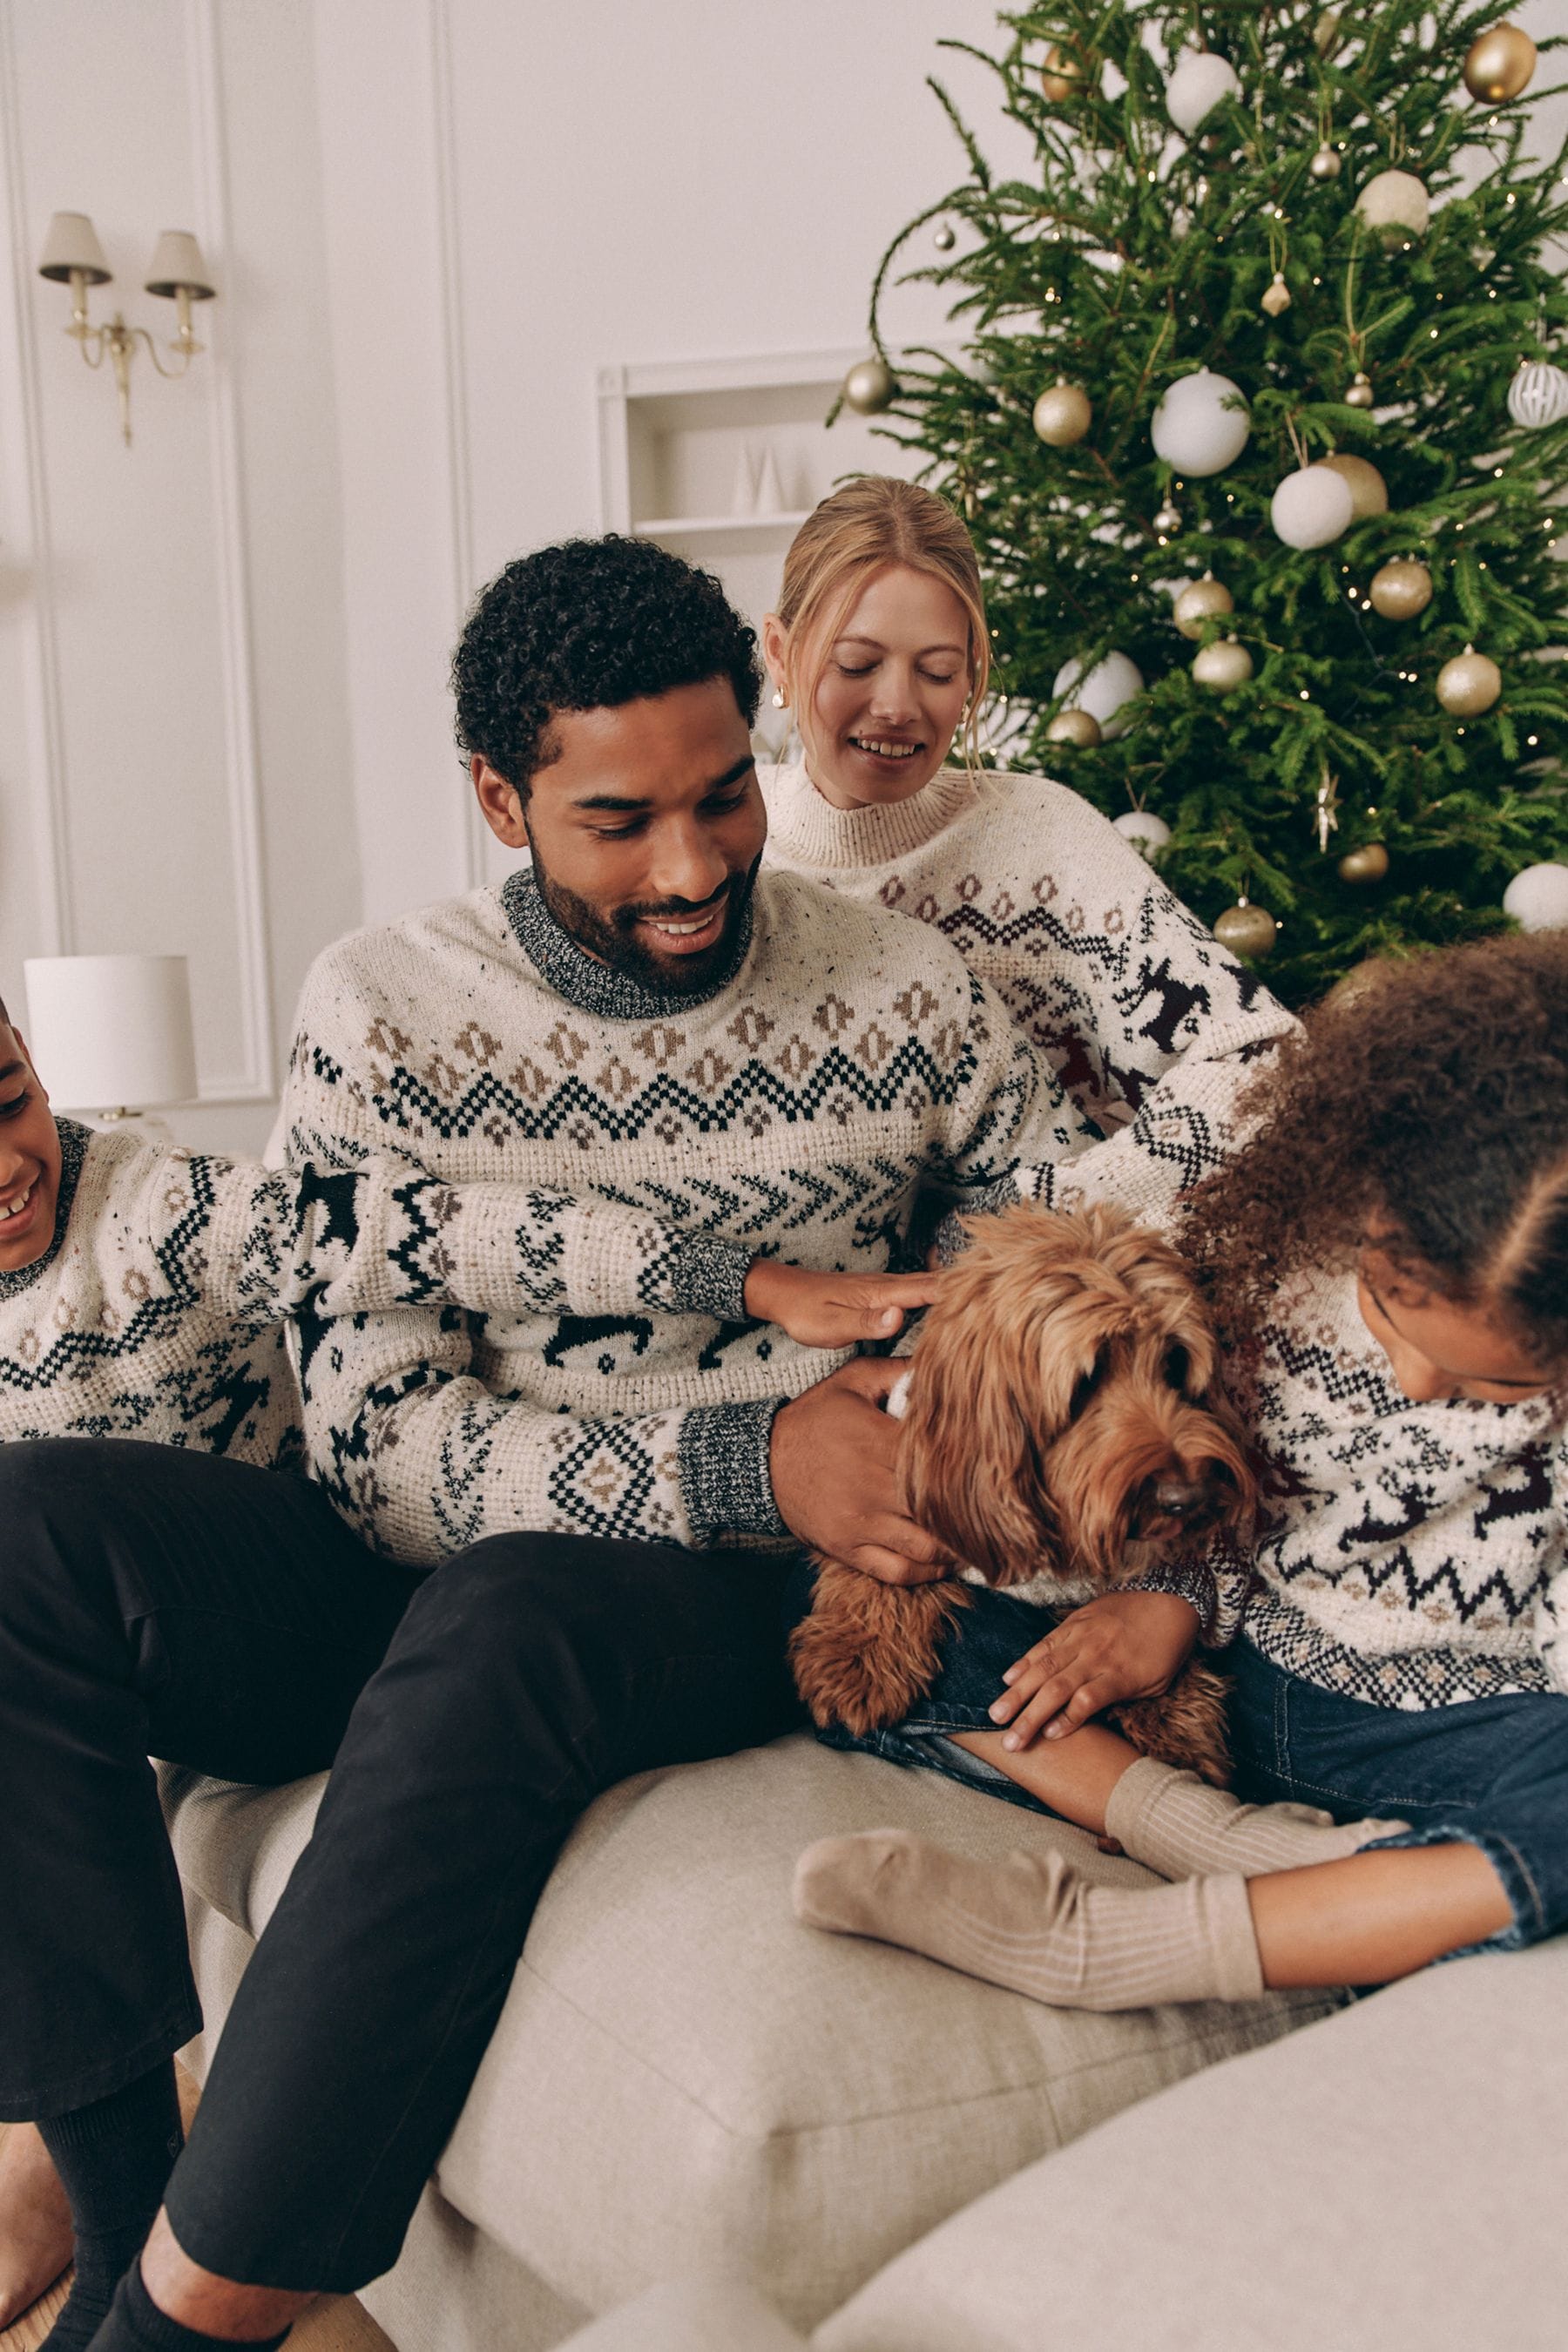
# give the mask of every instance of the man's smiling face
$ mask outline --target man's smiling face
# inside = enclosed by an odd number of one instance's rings
[[[44,1255],[53,1239],[61,1171],[60,1141],[45,1092],[34,1071],[21,1038],[0,1011],[0,1274],[19,1271]]]
[[[746,725],[728,677],[719,677],[609,708],[552,713],[548,739],[556,755],[535,770],[526,802],[479,754],[471,761],[474,782],[489,827],[509,845],[531,848],[540,889],[553,917],[581,947],[613,969],[663,992],[700,997],[726,967],[746,910],[767,827]]]

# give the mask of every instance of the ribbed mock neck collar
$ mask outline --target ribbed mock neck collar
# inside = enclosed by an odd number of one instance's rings
[[[35,1285],[58,1256],[64,1241],[79,1178],[90,1139],[90,1131],[73,1120],[57,1118],[55,1122],[61,1147],[61,1167],[53,1237],[45,1254],[26,1267],[0,1272],[0,1299],[15,1296]]]
[[[717,997],[731,982],[745,959],[752,939],[752,913],[749,905],[730,954],[706,991],[697,994],[653,989],[592,957],[562,928],[547,907],[531,868],[520,868],[500,887],[501,904],[516,938],[545,982],[569,1003],[598,1017],[625,1020],[672,1017]]]
[[[963,769],[943,768],[922,790],[898,802],[850,810],[836,808],[813,784],[802,764],[777,769],[767,793],[770,833],[774,847],[787,852],[791,859],[824,869],[877,866],[921,848],[974,805],[977,790]]]

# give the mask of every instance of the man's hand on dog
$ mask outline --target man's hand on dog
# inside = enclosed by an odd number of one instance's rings
[[[899,1425],[880,1408],[908,1365],[899,1360],[864,1359],[850,1362],[783,1407],[773,1421],[769,1467],[776,1507],[791,1532],[811,1549],[886,1583],[908,1585],[937,1580],[949,1572],[933,1540],[909,1517],[903,1507],[895,1467]]]
[[[758,1258],[751,1266],[744,1283],[744,1305],[755,1320],[775,1324],[801,1345],[834,1349],[890,1339],[901,1330],[906,1316],[931,1304],[937,1294],[941,1277],[931,1273],[908,1275],[821,1273],[773,1259]]]
[[[1004,1674],[1005,1694],[988,1709],[994,1723],[1008,1727],[1003,1745],[1009,1749],[1026,1749],[1042,1731],[1047,1739],[1063,1738],[1117,1701],[1160,1694],[1168,1688],[1195,1644],[1201,1627],[1197,1611],[1180,1596],[1146,1591],[1106,1592],[1072,1612]]]

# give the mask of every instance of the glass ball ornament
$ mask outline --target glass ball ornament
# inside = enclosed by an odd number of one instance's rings
[[[1160,508],[1152,518],[1152,527],[1156,535],[1167,539],[1175,535],[1181,529],[1182,520],[1180,512],[1169,502]]]
[[[1537,59],[1536,46],[1527,34],[1505,21],[1489,29],[1473,42],[1465,58],[1461,72],[1468,92],[1479,102],[1495,105],[1508,102],[1521,95],[1531,80]]]
[[[1046,737],[1047,741],[1064,743],[1078,748],[1089,749],[1097,747],[1102,741],[1102,731],[1099,721],[1089,710],[1079,708],[1070,708],[1057,713],[1047,724]]]
[[[1548,362],[1521,363],[1510,383],[1507,397],[1508,411],[1514,423],[1526,429],[1541,429],[1552,425],[1568,414],[1568,373]]]
[[[1071,659],[1059,669],[1053,682],[1052,698],[1059,701],[1070,696],[1074,706],[1095,718],[1104,737],[1110,740],[1124,732],[1128,722],[1119,716],[1124,705],[1143,691],[1144,680],[1135,663],[1119,650],[1107,654],[1084,675],[1081,663]]]
[[[1086,78],[1083,68],[1071,51],[1059,45],[1052,45],[1047,49],[1041,69],[1041,89],[1047,100],[1054,104],[1064,103],[1082,92]]]
[[[1273,494],[1270,510],[1274,531],[1287,544],[1302,551],[1326,545],[1338,539],[1354,519],[1353,493],[1342,475],[1318,462],[1286,476]]]
[[[1384,879],[1389,871],[1390,860],[1386,847],[1382,843],[1369,843],[1344,854],[1338,861],[1337,869],[1340,877],[1348,883],[1360,886],[1374,884]]]
[[[1196,683],[1216,693],[1230,693],[1245,684],[1254,675],[1254,665],[1248,649],[1235,637],[1230,636],[1201,648],[1192,664],[1192,675]]]
[[[1112,820],[1115,830],[1146,858],[1168,844],[1172,836],[1170,826],[1153,812],[1133,808]]]
[[[1516,875],[1504,891],[1502,908],[1527,931],[1568,928],[1568,866],[1555,861],[1531,865]]]
[[[1173,126],[1189,137],[1224,100],[1239,96],[1242,85],[1236,71],[1224,58],[1210,51],[1188,48],[1182,53],[1165,85],[1166,110]]]
[[[1363,371],[1358,371],[1343,395],[1345,404],[1363,410],[1370,410],[1373,404],[1374,395],[1371,381]]]
[[[1321,183],[1328,183],[1338,179],[1342,170],[1342,157],[1335,148],[1326,142],[1319,146],[1310,158],[1308,168],[1311,178]]]
[[[1501,690],[1501,675],[1497,664],[1468,644],[1463,654],[1446,662],[1437,674],[1435,689],[1442,708],[1456,718],[1469,718],[1482,714],[1497,701]]]
[[[1170,383],[1157,405],[1151,422],[1151,437],[1156,455],[1180,476],[1200,478],[1218,473],[1238,457],[1250,435],[1250,414],[1239,388],[1231,379],[1204,368]]]
[[[1381,473],[1369,462],[1353,454],[1336,452],[1319,461],[1345,480],[1352,493],[1354,520],[1387,512],[1389,504],[1386,486]]]
[[[946,252],[952,250],[956,243],[956,234],[951,225],[944,222],[938,226],[933,234],[933,244],[938,251]]]
[[[897,382],[886,362],[879,355],[864,359],[852,364],[844,380],[841,396],[850,408],[862,415],[877,415],[888,410],[898,393]]]
[[[1384,244],[1397,244],[1405,238],[1423,236],[1429,225],[1430,206],[1427,191],[1419,178],[1405,171],[1392,169],[1379,173],[1365,184],[1357,196],[1354,210],[1365,225],[1380,235]]]
[[[1234,612],[1234,601],[1230,590],[1208,572],[1202,578],[1184,586],[1176,596],[1173,609],[1173,623],[1183,636],[1195,641],[1203,635],[1205,625],[1211,618],[1222,617]]]
[[[1041,441],[1058,449],[1074,446],[1086,436],[1092,420],[1092,406],[1082,389],[1061,379],[1040,394],[1035,403],[1032,414],[1033,429]]]
[[[1291,306],[1291,297],[1282,273],[1276,271],[1270,284],[1260,299],[1260,307],[1268,317],[1279,317]]]
[[[1414,558],[1394,558],[1382,565],[1373,577],[1368,593],[1374,610],[1383,617],[1402,621],[1415,617],[1430,604],[1435,588],[1429,567]]]
[[[1221,914],[1213,926],[1214,936],[1221,945],[1238,957],[1252,961],[1261,961],[1275,946],[1279,927],[1271,913],[1242,898]]]

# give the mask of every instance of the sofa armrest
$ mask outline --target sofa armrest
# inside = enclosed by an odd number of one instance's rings
[[[663,2284],[595,2321],[559,2347],[557,2352],[805,2352],[805,2342],[742,2280],[710,2276]]]

